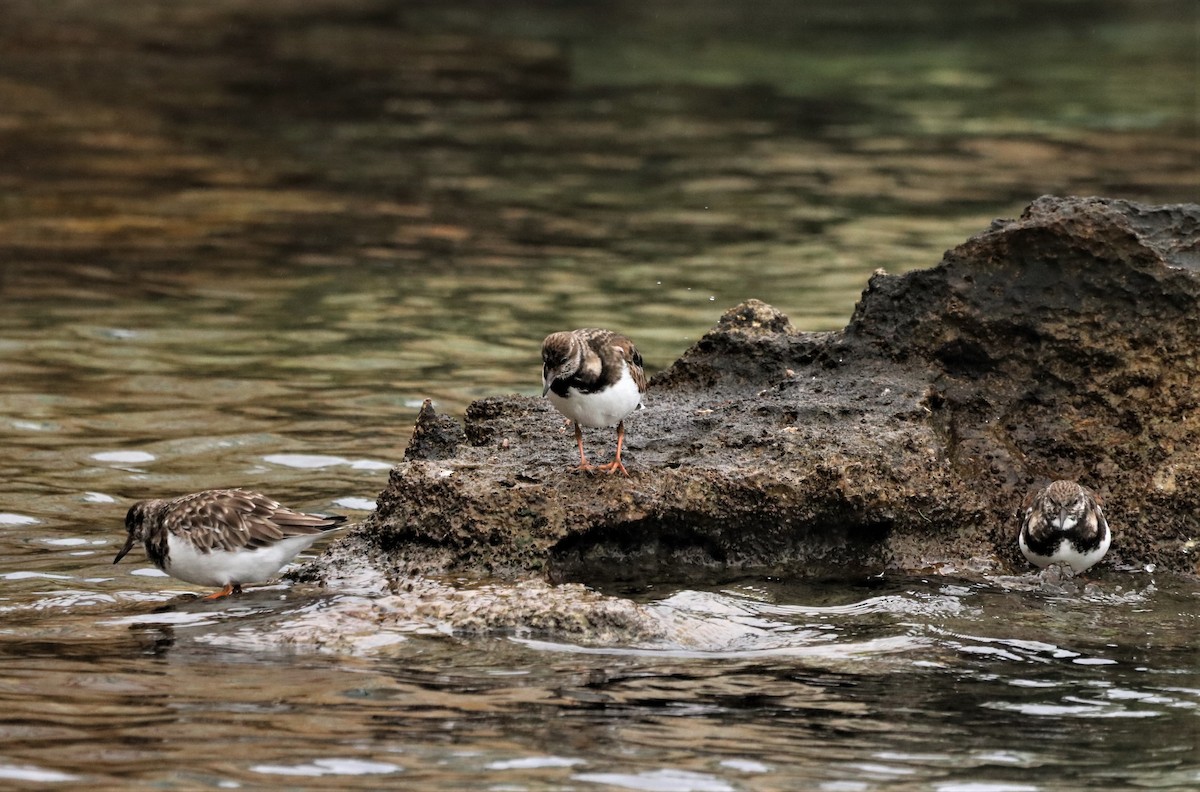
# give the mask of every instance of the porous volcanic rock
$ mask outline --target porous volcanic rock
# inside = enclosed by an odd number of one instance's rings
[[[1200,519],[1200,205],[1147,207],[1120,200],[1046,197],[950,251],[938,266],[897,276],[874,274],[843,333],[799,333],[782,313],[753,299],[728,311],[711,331],[650,383],[646,409],[627,420],[629,477],[572,472],[574,449],[569,425],[542,399],[516,396],[486,398],[469,406],[463,429],[426,405],[403,463],[396,466],[372,516],[322,562],[329,572],[368,559],[391,575],[446,573],[578,581],[709,578],[742,573],[847,577],[891,570],[1026,570],[1016,547],[1016,509],[1028,488],[1055,477],[1075,478],[1101,494],[1116,535],[1103,569],[1151,563],[1176,571],[1195,571]],[[589,445],[603,441],[611,453],[612,431],[590,430]]]

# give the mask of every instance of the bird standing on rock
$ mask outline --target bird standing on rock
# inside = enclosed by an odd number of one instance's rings
[[[543,372],[543,397],[549,396],[552,405],[562,414],[573,421],[580,458],[579,469],[629,474],[621,460],[625,432],[623,420],[634,411],[643,407],[642,396],[647,387],[641,355],[629,338],[606,329],[588,328],[554,333],[546,337],[542,346]],[[617,426],[616,458],[610,463],[594,466],[588,463],[584,453],[581,426],[604,428]]]
[[[240,592],[243,584],[263,582],[271,578],[300,552],[347,521],[345,516],[326,516],[296,512],[259,493],[236,489],[204,490],[170,500],[160,499],[139,501],[131,507],[126,516],[127,541],[114,560],[114,564],[120,561],[139,540],[143,542],[149,559],[162,571],[183,581],[199,585],[223,587],[205,599],[214,599]]]
[[[1105,556],[1111,541],[1111,532],[1096,497],[1092,491],[1070,480],[1058,480],[1031,494],[1025,500],[1022,526],[1019,537],[1019,546],[1025,558],[1041,569],[1055,563],[1066,563],[1077,574],[1090,568]]]

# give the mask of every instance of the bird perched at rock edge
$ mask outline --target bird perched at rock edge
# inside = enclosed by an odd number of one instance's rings
[[[611,331],[595,327],[554,333],[546,337],[542,346],[543,372],[543,397],[549,396],[552,406],[574,422],[575,436],[580,455],[580,470],[596,469],[629,475],[621,460],[625,431],[623,421],[629,414],[643,407],[642,396],[647,387],[642,358],[630,338]],[[617,426],[617,445],[615,458],[611,463],[595,466],[588,463],[584,453],[581,426],[603,428]]]
[[[1073,481],[1059,480],[1027,496],[1023,505],[1023,518],[1018,544],[1026,559],[1041,569],[1055,563],[1066,563],[1077,574],[1089,569],[1105,556],[1111,541],[1111,532],[1095,493]]]
[[[300,552],[328,533],[340,528],[347,518],[343,516],[326,516],[296,512],[259,493],[236,489],[219,489],[204,491],[175,498],[138,501],[130,508],[126,517],[127,541],[114,560],[117,564],[139,540],[143,542],[149,559],[160,569],[175,578],[198,585],[223,587],[205,599],[214,599],[240,592],[242,585],[263,582],[271,578]]]

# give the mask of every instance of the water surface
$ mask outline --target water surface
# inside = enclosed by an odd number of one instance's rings
[[[537,392],[539,339],[560,328],[601,323],[630,333],[654,370],[669,364],[728,308],[751,296],[770,301],[806,331],[841,328],[870,272],[933,265],[944,250],[1045,193],[1102,194],[1160,203],[1196,199],[1195,5],[1056,2],[998,8],[953,3],[662,3],[324,3],[96,4],[13,0],[0,27],[0,445],[0,698],[0,777],[7,785],[190,788],[260,787],[713,790],[830,789],[1046,790],[1200,787],[1195,581],[1105,568],[1091,587],[1060,593],[1029,579],[746,580],[709,588],[621,590],[681,629],[668,641],[592,646],[549,635],[448,636],[438,623],[410,624],[352,655],[261,645],[249,636],[364,593],[276,584],[218,604],[198,602],[136,554],[114,568],[124,512],[133,499],[228,485],[255,486],[297,507],[364,517],[402,451],[422,400],[454,416],[480,395]]]

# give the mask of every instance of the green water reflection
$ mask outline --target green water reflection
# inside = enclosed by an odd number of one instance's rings
[[[407,788],[757,790],[1196,788],[1196,583],[1107,570],[1099,598],[1058,600],[998,585],[917,581],[814,587],[760,580],[718,592],[644,594],[650,607],[707,614],[714,631],[746,630],[706,652],[615,646],[595,654],[553,641],[407,636],[368,656],[323,656],[221,642],[348,594],[277,585],[205,612],[141,560],[113,568],[122,515],[132,499],[232,484],[259,487],[299,507],[363,515],[403,449],[422,399],[459,415],[475,397],[538,390],[538,342],[548,331],[597,323],[629,333],[654,370],[668,365],[728,308],[751,296],[772,302],[804,330],[840,329],[872,270],[933,266],[944,251],[1043,193],[1101,194],[1159,203],[1196,199],[1200,158],[1195,67],[1197,8],[1193,2],[665,2],[393,2],[354,0],[76,3],[65,0],[8,0],[0,12],[0,489],[1,780],[16,782],[183,788],[274,785]]]

